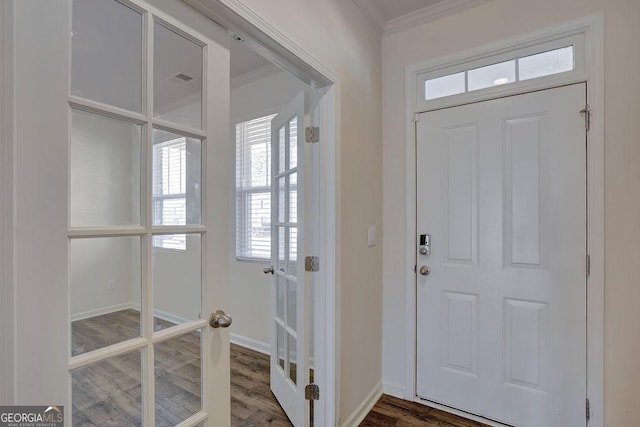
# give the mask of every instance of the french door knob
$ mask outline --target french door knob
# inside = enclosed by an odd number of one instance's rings
[[[431,272],[431,271],[430,267],[424,265],[420,267],[419,272],[420,274],[424,276],[428,276]]]
[[[269,267],[264,267],[263,272],[266,274],[274,274],[274,270],[273,266],[267,266]]]
[[[221,310],[217,310],[212,313],[209,319],[209,323],[211,327],[216,328],[225,328],[229,327],[232,323],[232,317]]]

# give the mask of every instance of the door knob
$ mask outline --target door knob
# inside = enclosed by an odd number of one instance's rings
[[[263,267],[263,272],[266,274],[274,274],[274,270],[273,266]]]
[[[232,323],[232,317],[221,310],[217,310],[212,313],[209,319],[209,323],[211,327],[216,328],[225,328],[229,327]]]
[[[430,267],[424,265],[420,267],[419,272],[420,274],[424,276],[428,276],[431,272],[431,271]]]

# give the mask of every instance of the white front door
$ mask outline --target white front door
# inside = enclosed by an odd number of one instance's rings
[[[61,0],[55,1],[15,0],[16,86],[15,160],[16,192],[16,404],[64,405],[65,425],[135,426],[230,425],[229,330],[209,327],[209,314],[227,306],[229,216],[227,205],[219,201],[229,199],[229,52],[218,40],[226,40],[226,34],[180,2],[162,3],[159,8],[140,0]],[[228,326],[229,318],[221,313],[216,326]]]
[[[309,107],[308,94],[303,91],[273,118],[271,125],[271,151],[272,225],[271,229],[272,239],[271,251],[272,257],[272,318],[270,378],[271,389],[294,426],[301,427],[310,425],[309,405],[305,397],[305,387],[309,382],[310,318],[309,314],[310,280],[305,269],[304,256],[306,252],[305,229],[305,194],[305,167],[308,163],[308,154],[304,143],[305,129]]]
[[[585,107],[586,91],[584,83],[420,114],[417,129],[417,397],[513,425],[522,426],[585,426],[586,370],[586,140],[584,120],[579,111]],[[421,253],[421,235],[430,235],[430,254]]]

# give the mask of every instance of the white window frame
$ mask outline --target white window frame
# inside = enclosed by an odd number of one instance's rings
[[[186,225],[186,218],[187,214],[186,209],[187,200],[186,185],[186,175],[187,163],[186,158],[187,138],[181,135],[179,138],[159,143],[153,145],[152,154],[154,160],[153,165],[158,167],[153,170],[154,180],[162,188],[163,165],[161,153],[156,152],[166,148],[182,145],[184,148],[184,158],[181,158],[180,169],[180,186],[184,188],[184,192],[177,193],[157,194],[152,194],[152,202],[154,207],[158,201],[175,200],[183,199],[185,202],[184,223],[178,224],[166,224],[162,223],[156,225],[167,225],[171,226],[180,225]],[[187,250],[187,241],[186,234],[157,234],[153,236],[153,248],[171,251],[178,251],[182,252]],[[182,240],[182,245],[169,244],[165,247],[166,242],[171,242],[174,238]],[[157,212],[161,217],[163,214],[163,209],[158,211],[154,209],[154,213]]]
[[[583,82],[587,77],[585,53],[585,33],[580,31],[570,31],[565,33],[553,35],[511,46],[487,50],[477,54],[455,60],[450,57],[445,57],[424,66],[419,65],[411,70],[411,78],[415,86],[412,91],[415,102],[412,106],[412,110],[416,112],[422,112],[511,95],[518,93],[524,93],[564,84]],[[573,45],[574,59],[574,66],[573,70],[476,90],[469,91],[465,84],[465,91],[461,93],[428,100],[425,99],[425,82],[433,79],[458,73],[465,72],[486,66],[546,52]]]
[[[267,139],[265,141],[267,157],[267,162],[265,163],[266,173],[266,183],[262,186],[252,186],[249,184],[251,180],[251,169],[250,164],[246,165],[238,159],[240,144],[244,150],[245,142],[244,138],[240,141],[237,132],[238,126],[257,120],[266,120],[270,122],[277,115],[272,112],[268,114],[261,114],[251,118],[237,122],[234,127],[235,139],[235,152],[234,159],[236,167],[235,173],[234,192],[235,198],[234,202],[235,224],[235,256],[237,261],[260,262],[269,262],[271,258],[271,210],[269,207],[269,213],[266,217],[269,223],[269,235],[265,240],[267,247],[267,253],[264,257],[251,254],[252,246],[248,238],[243,237],[243,231],[245,232],[251,227],[248,220],[249,214],[249,209],[246,197],[250,194],[258,194],[263,193],[268,196],[269,204],[271,201],[271,134],[270,123],[268,131],[265,134]],[[239,171],[238,166],[242,166],[245,170]]]
[[[604,113],[604,15],[599,13],[535,32],[503,40],[484,46],[408,66],[406,70],[406,130],[405,157],[407,166],[405,177],[407,202],[405,248],[408,254],[415,253],[415,238],[416,234],[415,207],[415,122],[419,113],[582,82],[587,83],[587,100],[591,113],[590,128],[587,134],[587,157],[589,163],[587,173],[588,253],[590,257],[590,273],[587,278],[587,397],[590,403],[589,426],[602,427],[604,423],[604,308],[602,304],[604,297]],[[423,94],[425,77],[432,78],[509,59],[509,55],[525,56],[550,50],[572,37],[579,41],[574,48],[575,70],[532,79],[521,82],[425,101]],[[408,338],[406,344],[404,395],[406,399],[428,404],[416,397],[416,380],[415,375],[416,341]],[[415,289],[415,274],[407,274],[405,278],[406,294],[406,314],[407,336],[414,337],[416,328]],[[415,258],[408,255],[405,267],[407,272],[414,272]],[[458,410],[430,403],[428,405],[453,413]]]

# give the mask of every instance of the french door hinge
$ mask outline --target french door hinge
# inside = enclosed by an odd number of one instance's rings
[[[590,256],[588,253],[586,256],[585,265],[586,275],[589,276],[590,274],[591,267]]]
[[[311,126],[305,128],[305,142],[310,143],[315,143],[319,142],[320,134],[320,132],[319,127],[311,127]]]
[[[305,259],[305,271],[311,272],[315,272],[319,271],[320,267],[320,263],[319,258],[318,256],[306,256]]]
[[[590,419],[590,402],[588,398],[587,397],[585,404],[585,409],[586,413],[585,413],[587,421]]]
[[[591,112],[590,107],[589,105],[585,105],[587,106],[582,110],[579,112],[584,116],[585,122],[585,130],[588,131],[590,130],[590,118]]]
[[[319,386],[315,384],[309,384],[305,386],[305,399],[308,400],[319,400],[320,396]]]

